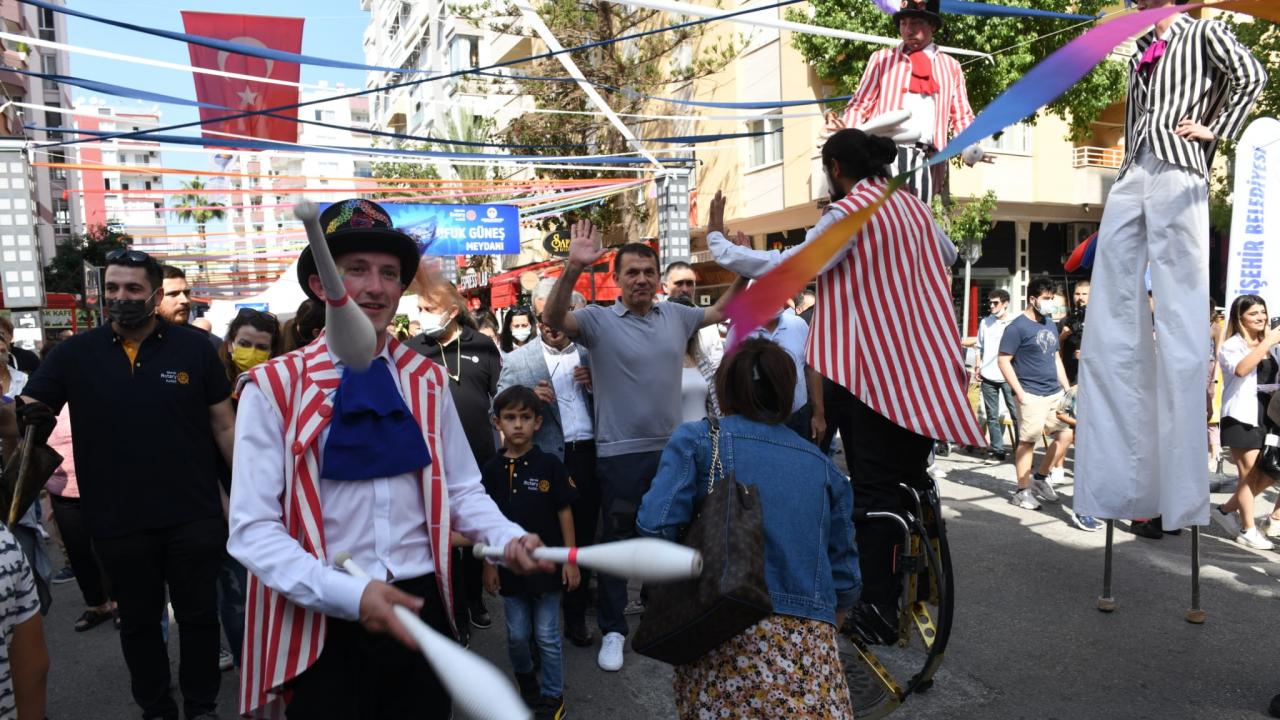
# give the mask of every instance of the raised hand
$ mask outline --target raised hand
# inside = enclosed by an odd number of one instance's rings
[[[725,233],[724,218],[724,210],[726,202],[722,192],[718,190],[710,203],[709,220],[707,228],[707,233],[716,232]]]
[[[738,231],[734,236],[732,240],[734,244],[748,249],[752,248],[751,238],[741,231]]]
[[[595,265],[605,253],[600,246],[599,232],[589,220],[583,220],[573,224],[571,228],[571,240],[568,261],[581,267],[590,267]]]

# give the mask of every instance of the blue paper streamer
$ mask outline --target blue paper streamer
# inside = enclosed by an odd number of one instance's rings
[[[300,151],[351,154],[366,154],[394,156],[407,156],[453,160],[494,160],[554,164],[615,165],[650,164],[649,159],[638,157],[616,157],[550,156],[482,153],[457,153],[438,151],[320,145],[308,145],[304,147],[287,143],[265,140],[249,140],[230,138],[212,140],[208,138],[173,135],[151,132],[137,134],[137,139],[141,141],[197,146],[214,145],[227,148],[259,151],[264,150]],[[26,129],[50,133],[82,134],[97,138],[112,137],[111,132],[72,128],[25,125]],[[660,163],[679,166],[696,162],[694,157],[677,157],[673,158],[659,158]]]
[[[1005,5],[983,2],[966,2],[959,0],[940,0],[940,9],[943,14],[949,14],[992,17],[1042,17],[1058,19],[1084,21],[1096,20],[1101,16],[1057,12],[1031,8]]]
[[[743,102],[721,102],[686,100],[653,95],[590,80],[580,81],[599,88],[633,97],[685,106],[724,109],[770,109],[822,104],[846,103],[853,95],[806,100]],[[555,76],[539,76],[516,73],[496,73],[476,71],[472,74],[501,79],[569,83],[581,82],[573,77]]]

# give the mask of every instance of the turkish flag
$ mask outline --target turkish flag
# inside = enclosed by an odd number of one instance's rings
[[[233,111],[199,108],[205,137],[214,140],[225,137],[209,132],[213,131],[261,139],[297,142],[298,123],[259,115],[221,122],[208,121],[250,110],[259,110],[298,103],[299,92],[296,86],[194,73],[197,100],[226,107]],[[186,32],[245,45],[294,53],[300,53],[304,20],[300,18],[181,11]],[[237,54],[188,43],[192,66],[298,83],[300,75],[299,64]],[[297,118],[297,108],[274,113]]]

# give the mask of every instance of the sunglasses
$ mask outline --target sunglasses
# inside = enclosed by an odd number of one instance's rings
[[[269,312],[263,311],[248,307],[244,307],[239,309],[235,319],[241,319],[252,320],[258,318],[263,318],[274,325],[278,325],[278,320],[277,316]]]
[[[107,263],[134,265],[140,265],[148,263],[152,258],[146,253],[138,250],[126,249],[123,248],[112,251],[105,256]]]

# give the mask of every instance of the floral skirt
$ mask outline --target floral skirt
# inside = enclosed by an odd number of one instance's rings
[[[760,621],[693,663],[675,668],[674,687],[678,714],[681,720],[707,720],[727,718],[805,718],[819,720],[849,720],[853,718],[848,688],[837,649],[835,627],[825,622],[775,614]]]

